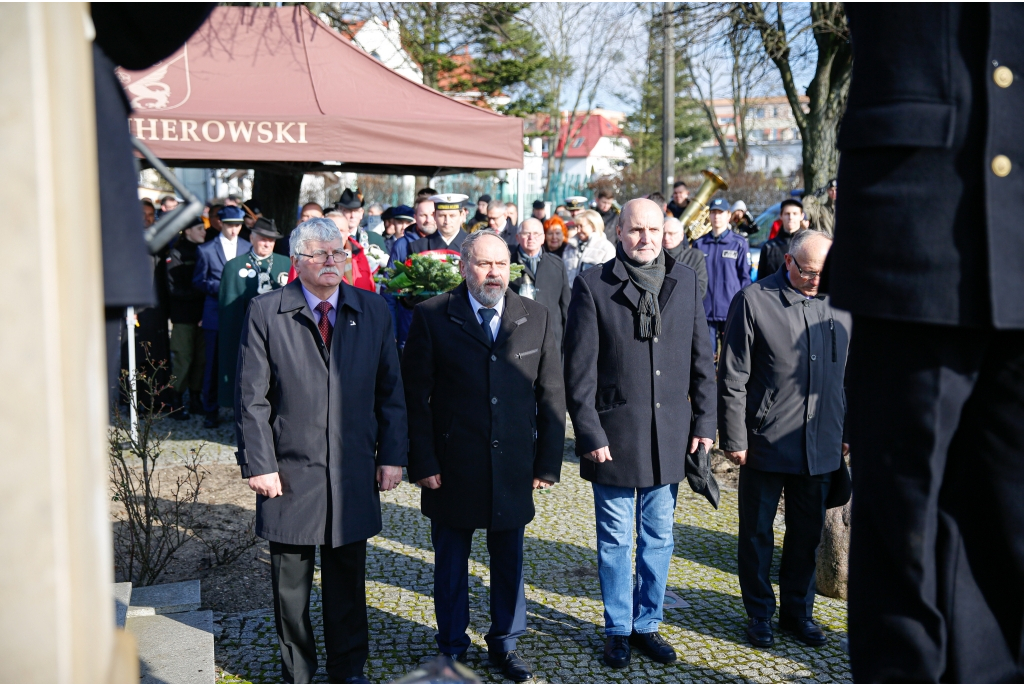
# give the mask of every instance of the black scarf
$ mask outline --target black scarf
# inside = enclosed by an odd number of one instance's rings
[[[638,309],[639,321],[639,337],[643,340],[652,338],[661,334],[661,313],[658,299],[666,274],[664,251],[659,252],[658,257],[649,264],[641,264],[628,257],[623,250],[621,243],[617,243],[616,248],[617,257],[622,261],[630,280],[641,293]]]

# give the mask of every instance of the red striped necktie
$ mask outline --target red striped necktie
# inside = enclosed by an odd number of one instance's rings
[[[328,314],[332,307],[331,303],[327,301],[322,301],[317,305],[316,310],[320,315],[318,328],[322,339],[326,347],[330,349],[333,327],[330,322]]]

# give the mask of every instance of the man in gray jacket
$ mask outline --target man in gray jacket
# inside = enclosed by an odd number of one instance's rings
[[[728,316],[719,373],[719,433],[721,446],[729,460],[741,466],[739,485],[739,576],[742,596],[748,616],[747,637],[754,646],[769,647],[773,642],[771,619],[777,605],[769,576],[774,548],[773,522],[783,490],[786,498],[786,531],[779,577],[781,604],[779,627],[812,647],[825,644],[825,635],[813,621],[815,553],[821,537],[830,480],[850,446],[844,443],[845,401],[844,378],[852,321],[848,312],[832,309],[827,296],[818,293],[820,273],[832,240],[819,231],[802,231],[794,236],[785,257],[785,267],[745,288],[733,300]]]

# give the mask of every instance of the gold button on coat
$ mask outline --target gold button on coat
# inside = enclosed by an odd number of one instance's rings
[[[993,75],[993,79],[996,84],[997,85],[1002,88],[1007,88],[1013,83],[1013,74],[1011,70],[1003,65],[994,70]]]
[[[1004,155],[997,155],[992,160],[991,167],[994,174],[999,177],[1005,177],[1010,173],[1012,166],[1010,159]]]

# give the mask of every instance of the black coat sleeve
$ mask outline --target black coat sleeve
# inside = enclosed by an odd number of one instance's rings
[[[535,383],[535,394],[537,405],[537,450],[534,465],[534,477],[553,483],[559,481],[565,435],[565,420],[566,410],[565,391],[561,376],[562,372],[561,355],[557,348],[552,318],[559,314],[545,309],[547,316],[546,328],[542,346],[537,379]]]
[[[726,324],[722,352],[719,362],[719,438],[722,449],[728,451],[745,451],[748,445],[746,419],[747,388],[753,363],[755,328],[754,313],[743,291],[732,300]]]
[[[440,465],[435,452],[432,411],[430,401],[434,386],[433,342],[430,329],[420,306],[414,310],[407,343],[401,359],[401,365],[408,416],[409,451],[408,458],[408,472],[411,483],[440,473]]]
[[[271,386],[271,372],[267,344],[267,327],[262,308],[258,306],[249,306],[243,323],[236,372],[235,406],[237,450],[236,457],[244,478],[271,473],[278,471],[273,431],[271,425],[272,406],[269,397]]]
[[[693,292],[694,304],[693,336],[691,343],[691,360],[689,393],[692,413],[691,437],[697,437],[714,439],[717,427],[717,408],[714,357],[710,335],[699,285],[695,283]]]
[[[593,296],[584,278],[577,277],[573,285],[573,292],[569,308],[564,339],[564,374],[568,411],[573,423],[576,439],[576,451],[579,456],[607,446],[610,442],[600,421],[596,408],[596,399],[598,380],[599,333],[596,307]]]
[[[405,397],[401,370],[390,313],[382,302],[381,317],[385,322],[386,330],[382,338],[377,371],[375,395],[375,414],[378,424],[377,447],[377,465],[406,466],[408,458],[408,426]]]

